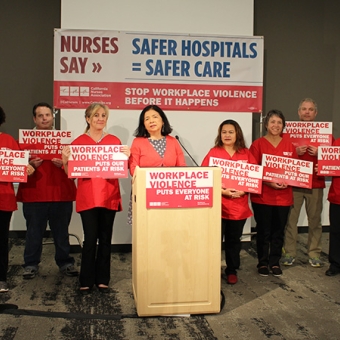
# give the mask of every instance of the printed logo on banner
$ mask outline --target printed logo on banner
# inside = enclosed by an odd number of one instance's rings
[[[70,89],[70,96],[80,96],[79,87],[75,86],[71,86]]]
[[[263,37],[245,36],[215,36],[211,35],[197,36],[182,34],[143,33],[116,31],[98,31],[57,29],[55,33],[54,48],[54,106],[60,108],[86,108],[89,102],[102,102],[111,108],[128,109],[141,109],[147,105],[156,104],[168,110],[185,110],[243,112],[262,112],[263,72]],[[82,86],[89,89],[85,94],[81,90]],[[80,88],[73,92],[72,87]]]
[[[69,86],[60,86],[60,96],[69,96],[70,94],[70,90]]]
[[[90,88],[89,87],[85,87],[81,86],[80,89],[80,96],[84,96],[85,97],[89,96],[90,92]]]

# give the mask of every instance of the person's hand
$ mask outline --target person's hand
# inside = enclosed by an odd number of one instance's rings
[[[35,158],[34,158],[29,161],[29,165],[30,165],[35,169],[37,169],[42,163],[43,161],[44,160],[38,157],[37,157]]]
[[[237,198],[237,193],[238,191],[234,189],[230,188],[222,188],[221,191],[222,195],[227,196],[229,198]]]
[[[33,174],[35,171],[34,167],[32,165],[28,164],[26,168],[27,173],[29,176]]]
[[[54,158],[51,160],[54,165],[59,168],[63,166],[63,162],[62,159],[56,158]]]
[[[236,192],[235,190],[234,197],[235,198],[239,198],[245,195],[245,193],[246,192],[237,190]]]
[[[297,154],[300,156],[304,155],[306,153],[307,149],[307,145],[302,145],[304,146],[298,146],[296,149]]]
[[[128,157],[130,157],[131,152],[130,151],[130,147],[128,146],[123,146],[122,148],[122,152]]]
[[[62,150],[62,164],[64,165],[68,164],[68,160],[70,155],[71,155],[71,150],[69,146],[65,146]]]
[[[270,182],[266,182],[268,186],[269,186],[277,190],[284,189],[285,189],[289,186],[287,184],[283,182],[279,183]]]
[[[318,153],[318,148],[315,146],[310,145],[307,147],[307,151],[310,156],[314,156],[316,157]]]

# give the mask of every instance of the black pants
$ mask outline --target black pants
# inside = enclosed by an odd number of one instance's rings
[[[110,280],[111,241],[113,227],[116,211],[103,208],[95,208],[80,212],[84,233],[84,242],[82,252],[81,269],[79,279],[81,287],[91,287],[95,284],[97,285],[101,284],[108,285]]]
[[[0,281],[6,281],[7,279],[8,263],[8,256],[9,248],[8,244],[9,232],[10,221],[12,214],[12,212],[6,211],[0,211]]]
[[[254,216],[256,223],[257,235],[256,240],[258,260],[258,268],[262,266],[267,266],[271,267],[275,266],[279,266],[279,262],[282,254],[282,250],[284,239],[284,232],[288,217],[290,206],[275,206],[253,203],[252,206],[254,212]]]
[[[329,240],[329,256],[330,268],[336,271],[340,271],[340,205],[336,204],[330,203],[329,212],[330,227]]]
[[[227,267],[225,271],[226,275],[233,274],[237,275],[236,269],[238,269],[240,265],[241,235],[242,237],[243,229],[246,219],[240,220],[232,220],[222,219],[222,239],[224,237],[225,255],[225,259]]]

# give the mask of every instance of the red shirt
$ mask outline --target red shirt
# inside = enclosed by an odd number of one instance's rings
[[[131,148],[131,155],[129,161],[129,166],[132,177],[136,166],[143,167],[158,167],[162,166],[166,167],[173,166],[186,166],[186,164],[183,152],[177,140],[173,137],[168,135],[166,138],[166,147],[163,159],[161,156],[160,156],[146,137],[136,137],[133,141]]]
[[[111,210],[122,211],[122,204],[118,179],[90,178],[79,178],[78,180],[76,202],[76,211],[79,212],[97,207],[103,207]],[[116,136],[109,134],[103,137],[103,138],[98,144],[89,136],[86,133],[76,138],[72,143],[72,145],[121,145],[121,141]]]
[[[252,153],[256,160],[257,164],[261,165],[262,161],[262,155],[267,154],[286,157],[293,158],[298,158],[294,147],[290,140],[283,138],[275,148],[265,137],[261,137],[253,142],[250,148],[250,152]],[[293,187],[289,186],[285,189],[275,189],[263,183],[262,188],[262,194],[251,194],[251,201],[255,203],[268,205],[279,206],[291,206],[293,203],[293,193],[292,188]]]
[[[331,203],[340,205],[340,176],[335,176],[332,178],[332,182],[329,190],[328,197],[328,201]],[[333,143],[334,146],[340,146],[340,138]]]
[[[13,184],[10,182],[0,182],[0,210],[3,211],[13,211],[17,210],[17,206]],[[5,133],[0,133],[0,148],[3,149],[19,150],[19,147],[17,143],[13,137]]]
[[[253,215],[249,207],[248,200],[248,192],[245,195],[239,198],[235,199],[222,195],[222,218],[230,220],[240,220],[245,219]],[[242,161],[248,163],[257,164],[255,159],[248,149],[242,149],[237,152],[235,152],[233,156],[230,156],[228,152],[222,147],[213,147],[208,153],[203,160],[201,166],[209,166],[209,161],[211,157],[219,158],[234,161]]]

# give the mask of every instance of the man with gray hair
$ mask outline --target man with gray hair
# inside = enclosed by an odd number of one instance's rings
[[[294,204],[290,211],[285,231],[284,250],[284,256],[282,260],[283,265],[289,266],[293,264],[295,260],[298,229],[297,225],[302,205],[305,203],[305,207],[308,220],[308,236],[307,249],[309,257],[309,262],[312,267],[321,267],[322,264],[320,258],[322,247],[321,248],[322,227],[321,220],[323,193],[325,186],[325,177],[318,176],[314,171],[312,181],[312,189],[298,188],[293,188]],[[298,114],[301,121],[314,121],[317,115],[317,104],[312,98],[305,98],[300,103],[298,109]],[[313,162],[313,169],[317,161],[317,147],[310,145],[302,145],[295,148],[300,159]]]

